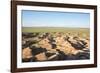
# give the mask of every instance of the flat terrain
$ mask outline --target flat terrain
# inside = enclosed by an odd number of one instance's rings
[[[74,28],[60,27],[22,27],[22,32],[27,32],[31,33],[36,32],[58,32],[69,33],[73,35],[77,35],[77,33],[79,37],[89,37],[89,32],[90,34],[89,28]]]
[[[60,27],[22,27],[22,32],[84,32],[88,33],[89,32],[89,28],[74,28]]]

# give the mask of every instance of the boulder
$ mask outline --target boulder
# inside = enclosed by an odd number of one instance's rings
[[[37,61],[46,61],[47,59],[46,54],[45,56],[45,52],[41,52],[43,53],[40,53],[36,55],[35,56]]]
[[[32,50],[32,55],[35,56],[36,55],[47,51],[45,48],[32,46],[30,47]]]
[[[27,59],[27,60],[33,57],[31,52],[33,51],[28,47],[23,49],[22,50],[22,57],[23,59]]]
[[[79,52],[79,54],[78,52],[76,56],[75,54],[76,58],[76,59],[81,60],[86,59],[90,59],[90,53],[83,52]]]

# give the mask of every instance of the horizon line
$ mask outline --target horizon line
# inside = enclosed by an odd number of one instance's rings
[[[53,27],[43,26],[41,27],[40,25],[39,29],[40,27],[43,28],[90,28],[88,27]],[[21,27],[25,27],[36,28],[34,27],[38,28],[38,26],[23,26]]]

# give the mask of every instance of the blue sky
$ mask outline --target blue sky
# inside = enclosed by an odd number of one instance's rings
[[[26,10],[22,10],[22,26],[25,27],[69,27],[76,28],[74,27],[78,28],[76,27],[85,28],[89,28],[90,22],[90,14],[89,13],[85,13],[71,12],[60,12],[48,11],[50,12],[46,11],[40,11]]]

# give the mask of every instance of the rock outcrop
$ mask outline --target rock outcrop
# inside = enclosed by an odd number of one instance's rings
[[[23,62],[30,62],[45,61],[50,61],[65,60],[77,60],[88,59],[90,58],[90,54],[89,47],[90,49],[89,43],[89,39],[85,39],[81,37],[71,36],[65,33],[58,33],[54,32],[54,34],[52,33],[23,33],[22,36],[22,56]]]

